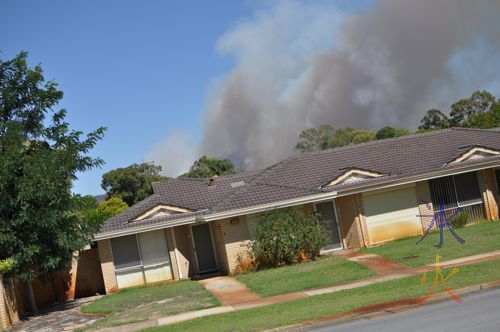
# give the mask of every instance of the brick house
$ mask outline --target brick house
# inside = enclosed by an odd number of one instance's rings
[[[450,215],[460,208],[468,214],[471,221],[483,219],[494,220],[499,218],[500,146],[500,130],[487,130],[454,128],[434,132],[372,142],[327,150],[298,154],[263,170],[210,179],[180,178],[154,183],[152,195],[109,220],[96,235],[105,287],[107,292],[120,288],[172,279],[184,279],[196,275],[218,271],[229,274],[234,272],[247,254],[245,244],[252,239],[254,227],[261,213],[274,208],[297,207],[309,212],[317,211],[329,226],[330,243],[324,251],[372,246],[401,237],[424,234],[433,216],[443,212]]]

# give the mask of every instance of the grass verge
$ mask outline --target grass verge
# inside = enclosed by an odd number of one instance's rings
[[[200,284],[195,281],[186,280],[149,286],[145,286],[122,289],[114,293],[100,298],[81,308],[82,313],[97,314],[107,314],[105,318],[99,320],[85,329],[93,329],[117,326],[180,313],[208,308],[220,305],[217,299]]]
[[[466,242],[462,245],[455,239],[447,228],[444,229],[443,247],[439,249],[433,246],[439,244],[440,235],[438,231],[433,231],[421,242],[417,245],[416,243],[420,240],[421,236],[398,240],[376,247],[363,249],[364,252],[380,255],[388,258],[398,263],[411,267],[418,267],[430,263],[434,263],[436,255],[440,255],[443,261],[483,253],[500,249],[500,221],[493,222],[483,222],[460,229],[455,230],[458,235]]]
[[[236,276],[236,279],[244,284],[258,294],[264,297],[333,285],[344,282],[365,278],[375,274],[371,270],[364,266],[354,262],[331,255],[326,255],[317,260],[293,265],[240,274]]]
[[[319,318],[352,310],[359,307],[389,301],[413,297],[419,297],[424,295],[430,290],[434,274],[431,270],[427,282],[421,286],[419,282],[422,276],[414,276],[373,285],[322,295],[309,297],[301,299],[258,308],[201,318],[177,324],[149,329],[146,331],[190,331],[201,330],[205,332],[212,331],[257,331],[279,327]],[[500,260],[494,260],[489,262],[460,267],[459,272],[446,281],[448,286],[452,289],[498,280],[500,275]],[[440,281],[434,292],[440,292],[444,290]],[[443,276],[447,275],[452,269],[443,269]]]

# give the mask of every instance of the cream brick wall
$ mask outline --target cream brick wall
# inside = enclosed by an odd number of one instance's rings
[[[428,181],[421,181],[416,183],[416,193],[419,206],[418,205],[419,211],[420,216],[421,214],[422,229],[424,233],[425,233],[431,223],[433,218],[434,212]],[[438,227],[436,221],[434,227]]]
[[[360,217],[360,209],[359,209],[356,195],[346,196],[337,198],[336,201],[337,216],[339,220],[343,244],[345,249],[352,249],[359,248],[364,246],[363,239],[363,235],[361,230],[361,226],[364,221],[362,217]]]
[[[224,241],[223,222],[221,222],[217,221],[210,224],[210,228],[211,228],[216,252],[219,270],[227,274],[231,273],[229,272],[228,262],[225,243]]]
[[[225,246],[226,266],[227,273],[231,274],[237,270],[238,264],[238,257],[240,254],[243,260],[248,260],[249,258],[247,245],[250,240],[250,235],[248,230],[248,226],[245,215],[239,218],[239,223],[234,222],[231,224],[230,220],[226,219],[218,222],[224,241]]]
[[[500,201],[497,189],[495,176],[493,168],[484,170],[478,171],[479,181],[484,203],[485,215],[488,220],[495,220],[499,219],[499,205]]]
[[[117,284],[114,267],[112,256],[110,241],[108,239],[104,240],[98,241],[99,256],[106,293],[112,292],[118,289]]]
[[[7,304],[7,300],[3,284],[3,278],[1,274],[0,277],[0,329],[2,330],[6,330],[10,328],[11,327],[11,323],[8,312]]]

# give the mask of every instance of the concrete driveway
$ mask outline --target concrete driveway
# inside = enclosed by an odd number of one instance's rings
[[[78,313],[81,306],[92,301],[101,296],[96,296],[94,297],[89,297],[66,302],[67,303],[59,304],[41,310],[39,315],[28,318],[19,322],[13,327],[12,331],[23,331],[30,332],[34,331],[47,332],[68,331],[85,326],[94,322],[102,316],[96,315],[81,315]]]

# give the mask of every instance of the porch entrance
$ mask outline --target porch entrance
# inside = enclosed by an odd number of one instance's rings
[[[337,220],[334,203],[333,201],[324,202],[315,204],[316,211],[319,215],[320,220],[326,227],[328,231],[330,241],[328,245],[322,251],[331,251],[335,250],[342,249],[342,242],[340,234],[340,229]]]
[[[209,224],[201,224],[199,225],[195,225],[191,227],[193,238],[193,242],[196,255],[197,264],[198,268],[198,273],[205,273],[215,271],[217,270],[217,264],[215,256],[214,249],[211,232]]]

